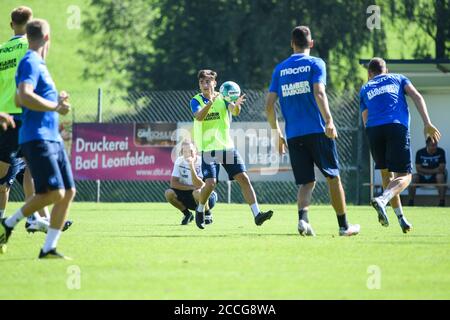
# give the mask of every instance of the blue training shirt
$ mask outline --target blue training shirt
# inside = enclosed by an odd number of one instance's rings
[[[381,126],[380,125],[395,123],[401,124],[408,128],[409,128],[410,116],[404,89],[405,85],[412,83],[408,78],[400,74],[383,74],[376,76],[363,85],[360,91],[360,111],[368,110],[368,119],[365,127]]]
[[[315,99],[314,94],[313,87],[315,83],[322,83],[326,85],[326,69],[324,61],[319,58],[302,54],[293,54],[287,59],[279,64],[273,72],[272,81],[269,88],[269,92],[277,93],[281,106],[281,110],[285,120],[285,130],[287,139],[310,134],[325,132],[325,123]]]
[[[54,83],[49,73],[44,60],[34,50],[28,50],[20,62],[16,74],[16,83],[17,87],[23,82],[32,84],[34,88],[34,93],[49,101],[58,102],[58,93]],[[22,125],[19,132],[19,144],[37,140],[58,141],[62,141],[59,131],[59,114],[54,111],[48,111],[44,112],[38,111],[34,111],[22,106],[23,110],[22,117]]]

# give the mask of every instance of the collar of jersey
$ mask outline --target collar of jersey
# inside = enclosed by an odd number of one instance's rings
[[[25,37],[25,35],[15,35],[17,36],[13,36],[9,41],[15,40],[16,39]]]

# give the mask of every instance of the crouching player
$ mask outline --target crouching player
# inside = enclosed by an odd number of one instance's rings
[[[194,145],[191,141],[184,141],[182,144],[181,156],[175,161],[170,184],[170,188],[165,191],[165,196],[167,201],[182,212],[184,216],[181,222],[181,225],[188,225],[194,218],[190,210],[195,210],[199,202],[201,190],[205,184],[202,179],[201,163],[202,165],[201,157],[197,155],[196,149]],[[211,210],[213,208],[217,200],[217,195],[214,191],[210,196],[206,206],[205,217],[205,224],[210,224],[213,222]]]

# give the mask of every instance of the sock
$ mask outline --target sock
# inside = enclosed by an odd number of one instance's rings
[[[381,199],[384,205],[387,205],[389,202],[395,195],[391,190],[388,189],[383,192],[383,194],[378,198]]]
[[[299,220],[302,220],[308,223],[309,223],[308,215],[308,211],[304,209],[300,209],[298,212],[299,218]]]
[[[48,230],[45,242],[43,249],[44,253],[48,252],[51,250],[56,248],[57,244],[57,243],[62,232],[61,231],[61,230],[50,228],[48,228]]]
[[[6,212],[6,210],[4,209],[0,209],[0,218],[3,218]]]
[[[394,208],[394,211],[395,213],[398,218],[399,219],[403,217],[403,214],[402,207],[397,207],[399,208]]]
[[[345,213],[341,215],[337,215],[338,223],[340,228],[344,229],[348,229],[348,225],[346,217],[346,214]]]
[[[250,205],[252,213],[253,213],[254,217],[255,217],[259,214],[260,210],[258,204],[255,202],[254,204]]]
[[[13,228],[23,219],[24,219],[24,216],[21,209],[18,209],[15,214],[6,219],[5,223],[8,227]]]
[[[204,212],[205,210],[205,205],[207,204],[200,204],[199,202],[197,209],[195,209],[199,212]]]
[[[186,209],[181,212],[186,216],[190,215],[192,213],[189,211],[190,210],[186,208]]]

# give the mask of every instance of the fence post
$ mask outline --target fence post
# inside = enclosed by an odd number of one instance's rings
[[[227,180],[227,199],[229,205],[231,202],[231,181],[229,180]]]
[[[98,110],[97,117],[97,121],[98,123],[102,123],[102,89],[100,88],[98,88],[98,102],[97,106]],[[100,202],[101,188],[101,182],[100,180],[96,180],[96,185],[97,189],[96,196],[96,202],[98,203]]]
[[[363,147],[363,138],[364,140],[363,133],[363,127],[362,118],[358,116],[358,121],[357,150],[357,181],[356,185],[357,185],[356,191],[357,195],[357,204],[361,206],[361,194],[362,182],[361,184],[362,167]]]

